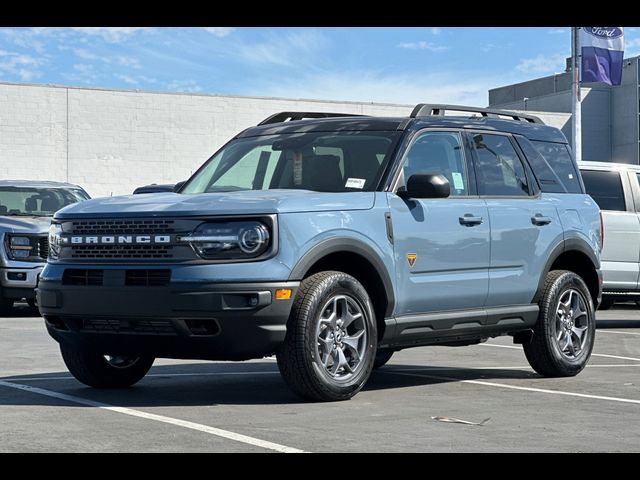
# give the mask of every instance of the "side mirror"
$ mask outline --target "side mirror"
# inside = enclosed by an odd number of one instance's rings
[[[410,176],[406,183],[406,188],[398,190],[397,195],[404,199],[415,198],[413,199],[428,198],[446,198],[450,196],[450,185],[447,179],[441,174],[419,173]]]
[[[173,192],[178,192],[183,186],[186,182],[187,181],[180,181],[175,184],[173,188]]]

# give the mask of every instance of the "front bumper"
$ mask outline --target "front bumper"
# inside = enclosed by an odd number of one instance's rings
[[[38,305],[50,335],[60,343],[105,354],[140,355],[169,358],[225,360],[240,360],[261,357],[272,354],[283,341],[286,333],[286,325],[299,282],[222,283],[206,282],[177,282],[162,286],[89,286],[65,285],[60,281],[41,279],[37,292]],[[291,299],[275,300],[275,289],[287,288],[292,290]]]
[[[40,265],[30,268],[22,268],[4,267],[0,268],[0,289],[2,297],[11,298],[25,298],[30,299],[35,297],[34,289],[38,286],[38,280],[44,265]]]

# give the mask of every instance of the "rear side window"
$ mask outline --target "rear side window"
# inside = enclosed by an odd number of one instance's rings
[[[525,151],[530,162],[530,164],[541,184],[541,188],[543,192],[549,192],[562,193],[564,187],[567,193],[582,193],[582,191],[576,167],[566,144],[538,141],[530,141],[543,158],[534,155],[531,156]],[[550,176],[548,170],[550,167],[555,175]],[[540,164],[542,159],[546,162],[546,167]],[[561,182],[561,185],[554,184],[554,179]]]
[[[602,210],[626,211],[626,206],[624,198],[624,193],[619,172],[615,172],[588,170],[582,170],[582,177],[587,192],[596,202]]]
[[[510,141],[509,137],[489,134],[473,134],[473,140],[477,158],[477,165],[478,187],[480,195],[495,196],[528,196],[529,192],[524,168],[519,157]]]

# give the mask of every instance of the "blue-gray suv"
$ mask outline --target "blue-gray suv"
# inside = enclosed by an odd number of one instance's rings
[[[602,294],[599,258],[603,230],[597,204],[587,195],[563,133],[533,117],[505,111],[419,104],[407,118],[382,118],[324,113],[282,112],[239,134],[212,156],[178,191],[95,199],[57,211],[49,236],[49,259],[39,283],[38,303],[50,335],[59,342],[65,365],[79,381],[97,388],[128,387],[143,378],[156,358],[243,360],[275,355],[286,383],[304,398],[323,401],[349,399],[361,389],[374,369],[384,365],[396,350],[425,345],[466,346],[507,334],[523,347],[531,366],[543,376],[572,376],[583,370],[590,356],[595,338],[595,310]]]

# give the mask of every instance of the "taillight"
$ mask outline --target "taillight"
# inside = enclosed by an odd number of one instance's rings
[[[604,224],[602,211],[600,211],[599,214],[600,215],[601,239],[600,249],[603,250],[605,232],[604,231]]]

